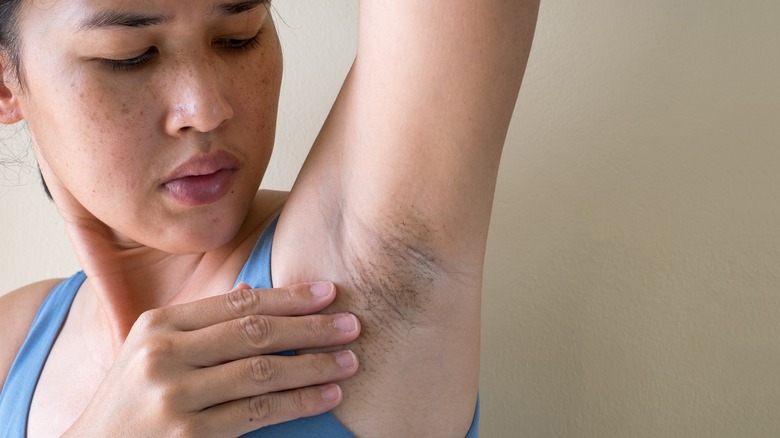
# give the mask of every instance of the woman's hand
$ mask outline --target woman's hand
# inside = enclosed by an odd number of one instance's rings
[[[314,315],[335,299],[335,286],[326,282],[264,290],[242,285],[227,294],[190,303],[152,310],[141,315],[131,331],[117,359],[85,411],[65,436],[185,436],[234,437],[270,425],[331,410],[340,403],[342,396],[339,386],[331,383],[352,376],[357,370],[357,357],[350,351],[292,356],[266,356],[280,351],[341,345],[355,340],[361,329],[358,321],[352,314]]]

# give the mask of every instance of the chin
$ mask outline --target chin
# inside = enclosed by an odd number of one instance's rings
[[[244,221],[242,216],[229,217],[225,214],[219,217],[209,220],[195,220],[191,218],[180,223],[165,227],[166,233],[162,236],[147,239],[146,245],[172,254],[188,254],[203,253],[218,250],[234,241],[240,230]]]

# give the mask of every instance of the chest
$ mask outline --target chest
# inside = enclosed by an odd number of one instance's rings
[[[27,437],[38,437],[61,436],[75,421],[85,409],[104,377],[110,366],[111,352],[101,346],[105,344],[96,336],[87,339],[71,324],[66,323],[51,351],[38,381],[29,411]]]

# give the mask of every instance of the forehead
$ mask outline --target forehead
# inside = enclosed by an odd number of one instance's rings
[[[270,4],[270,0],[27,0],[22,11],[22,20],[28,24],[39,23],[46,24],[49,29],[54,25],[76,31],[112,28],[136,28],[164,24],[176,21],[187,21],[197,17],[214,18],[241,14]]]

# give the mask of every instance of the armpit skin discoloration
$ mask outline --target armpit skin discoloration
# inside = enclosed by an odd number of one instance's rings
[[[433,302],[431,295],[437,283],[445,273],[438,262],[430,244],[436,240],[436,230],[415,214],[407,213],[371,223],[359,220],[343,225],[350,227],[345,230],[342,250],[344,265],[347,271],[349,286],[352,290],[352,310],[360,317],[363,327],[362,338],[372,345],[387,348],[408,338],[410,331],[427,326],[427,314]]]

